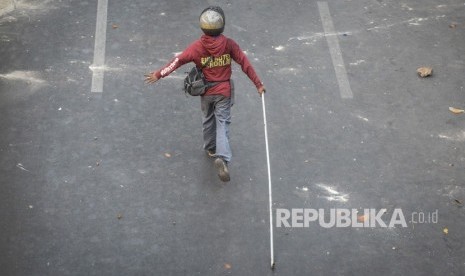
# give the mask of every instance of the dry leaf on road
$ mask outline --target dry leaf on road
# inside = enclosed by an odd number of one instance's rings
[[[420,77],[427,77],[431,75],[432,73],[432,68],[430,67],[421,67],[417,69],[417,73],[418,73]]]
[[[452,113],[456,114],[460,114],[465,112],[465,110],[452,107],[449,107],[449,109]]]

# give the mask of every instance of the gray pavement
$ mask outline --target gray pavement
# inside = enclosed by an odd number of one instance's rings
[[[194,1],[108,0],[104,67],[94,68],[96,31],[98,1],[17,1],[17,9],[0,17],[0,221],[1,275],[415,275],[465,275],[464,225],[465,180],[465,117],[448,112],[449,106],[464,108],[465,38],[465,3],[459,0],[355,1]],[[200,100],[185,96],[180,87],[187,65],[151,87],[143,84],[143,74],[160,67],[202,33],[196,25],[200,11],[209,4],[220,4],[226,12],[226,35],[236,40],[246,52],[267,87],[267,108],[273,188],[273,210],[323,209],[328,219],[331,209],[385,210],[388,218],[398,209],[404,213],[407,227],[323,227],[316,221],[305,227],[274,227],[275,271],[269,270],[268,189],[261,103],[253,85],[235,65],[236,104],[233,108],[231,183],[220,183],[212,163],[202,151]],[[93,73],[103,73],[103,92],[91,92]],[[421,66],[433,66],[432,77],[418,78],[416,69]],[[418,222],[418,214],[431,215],[437,211],[437,221]],[[329,17],[322,16],[321,4],[327,4]],[[340,92],[350,87],[352,96]],[[333,33],[324,27],[333,24]]]
[[[13,0],[0,0],[0,16],[4,16],[3,15],[8,13],[14,10],[15,6],[15,4]]]

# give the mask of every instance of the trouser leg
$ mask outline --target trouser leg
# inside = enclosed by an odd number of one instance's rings
[[[214,101],[212,101],[212,96],[205,96],[201,98],[201,107],[203,114],[203,132],[204,146],[203,146],[205,150],[209,150],[215,152],[216,150],[216,120],[214,110]]]
[[[231,107],[231,99],[223,96],[218,96],[215,105],[214,112],[216,120],[216,156],[222,158],[225,162],[230,162],[232,157],[232,153],[230,148],[229,139],[229,128],[231,121],[231,117],[230,113]]]

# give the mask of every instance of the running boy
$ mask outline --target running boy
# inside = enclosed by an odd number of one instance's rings
[[[209,88],[201,98],[201,107],[203,114],[203,131],[204,147],[208,155],[215,158],[214,164],[218,171],[219,178],[225,182],[230,181],[228,165],[232,157],[229,141],[229,126],[231,122],[231,87],[230,80],[232,72],[231,67],[231,59],[240,64],[243,71],[255,85],[260,96],[265,92],[265,88],[248,59],[236,42],[222,34],[225,26],[225,16],[223,10],[217,6],[211,6],[202,11],[200,18],[200,27],[204,33],[200,38],[187,47],[184,51],[165,66],[145,76],[145,81],[150,84],[155,82],[162,78],[167,76],[183,64],[194,62],[197,67],[202,69],[207,81],[218,83]]]

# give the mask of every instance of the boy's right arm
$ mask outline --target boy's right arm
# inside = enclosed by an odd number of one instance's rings
[[[174,58],[167,64],[156,71],[154,71],[148,74],[145,74],[145,82],[149,84],[151,84],[157,82],[158,80],[167,76],[181,66],[189,62],[193,61],[191,45],[187,48],[180,54]]]
[[[155,74],[155,72],[153,72],[151,73],[143,75],[145,76],[145,82],[148,84],[152,84],[159,80],[159,79]]]

